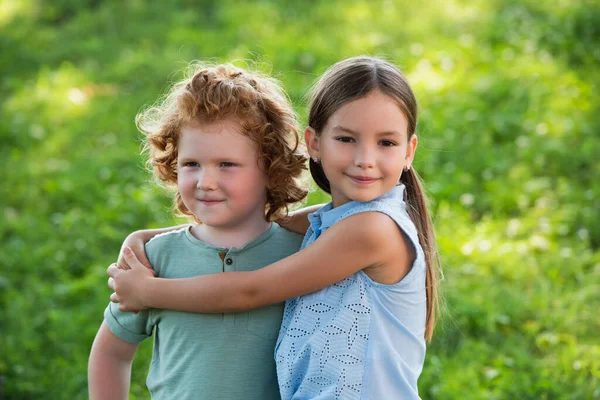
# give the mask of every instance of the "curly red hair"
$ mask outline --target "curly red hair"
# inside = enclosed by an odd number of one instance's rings
[[[184,204],[177,188],[177,168],[178,146],[182,126],[193,121],[208,123],[228,119],[239,121],[243,133],[256,144],[257,152],[268,178],[265,217],[270,221],[286,215],[290,204],[303,200],[308,193],[299,180],[306,167],[306,156],[300,145],[297,117],[284,91],[274,79],[257,72],[244,70],[229,64],[197,67],[191,77],[176,83],[162,102],[143,111],[136,118],[136,126],[146,136],[144,150],[149,152],[149,162],[155,175],[163,185],[175,191],[174,208],[177,213],[191,218],[196,222],[200,222]]]

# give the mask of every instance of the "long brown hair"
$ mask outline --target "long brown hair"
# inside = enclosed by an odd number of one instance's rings
[[[405,76],[392,64],[382,59],[366,56],[359,56],[340,61],[329,68],[314,85],[310,99],[309,126],[314,129],[317,135],[321,134],[329,118],[341,107],[350,102],[366,96],[374,90],[379,90],[395,101],[408,120],[408,141],[416,133],[417,117],[417,103],[413,92]],[[413,168],[403,172],[400,181],[406,186],[406,196],[407,210],[418,232],[419,241],[425,255],[426,269],[426,284],[427,306],[425,337],[427,341],[431,339],[439,312],[439,257],[432,223],[428,210],[426,197],[417,172]],[[310,172],[318,186],[327,193],[331,193],[329,182],[320,163],[309,159]]]

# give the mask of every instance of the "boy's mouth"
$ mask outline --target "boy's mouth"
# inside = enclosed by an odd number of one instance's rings
[[[204,205],[209,206],[216,205],[224,201],[224,200],[203,199],[198,199],[199,202]]]

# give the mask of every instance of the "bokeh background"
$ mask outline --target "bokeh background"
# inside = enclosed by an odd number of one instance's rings
[[[403,69],[414,86],[421,108],[419,128],[420,144],[415,166],[424,179],[430,196],[444,268],[445,314],[429,350],[419,385],[423,399],[600,399],[600,98],[600,7],[597,1],[557,0],[336,1],[191,1],[0,0],[0,399],[86,399],[86,374],[88,353],[110,293],[106,285],[105,268],[115,260],[122,240],[135,229],[173,225],[169,197],[153,183],[140,154],[141,138],[134,125],[135,114],[163,94],[193,60],[232,61],[271,73],[283,82],[302,119],[306,122],[306,90],[325,68],[344,57],[362,54],[383,55]],[[131,399],[149,398],[144,382],[152,347],[149,340],[135,359]],[[310,197],[310,204],[327,200],[316,190]]]

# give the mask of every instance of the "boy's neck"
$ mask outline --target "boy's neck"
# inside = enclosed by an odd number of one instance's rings
[[[231,227],[216,227],[204,224],[194,225],[191,229],[191,233],[200,240],[212,246],[226,248],[240,248],[257,238],[264,233],[271,227],[272,223],[264,220],[253,223],[248,223],[243,226],[238,225]]]

